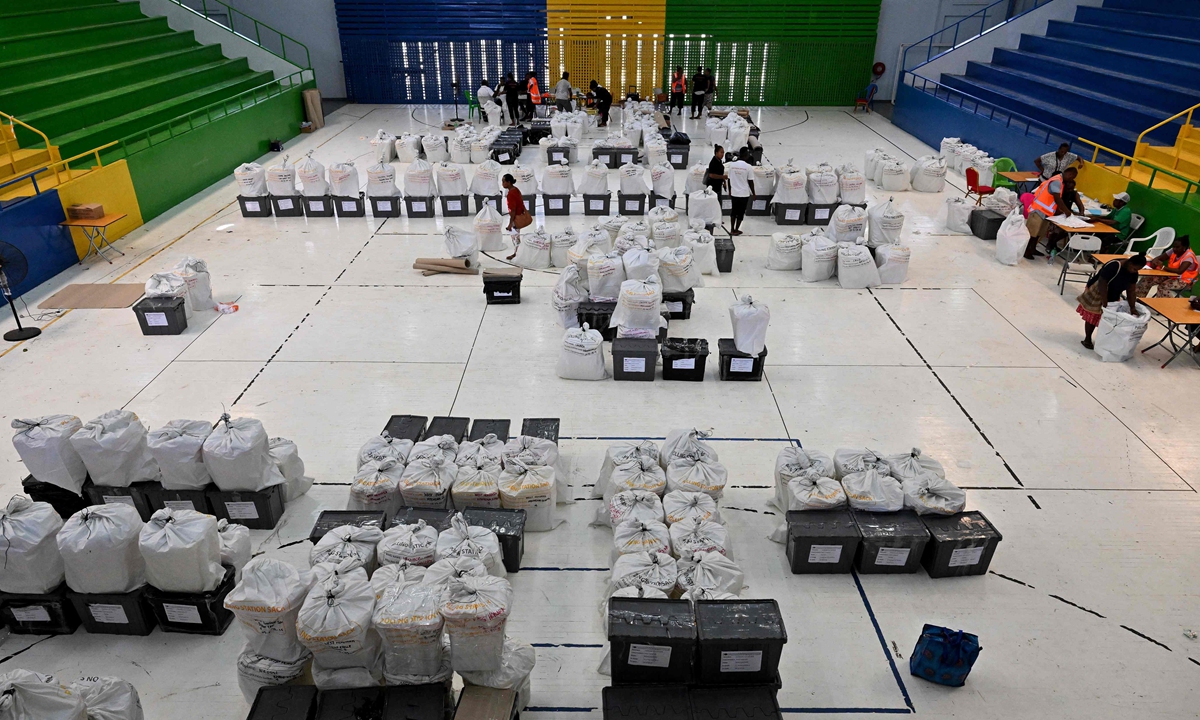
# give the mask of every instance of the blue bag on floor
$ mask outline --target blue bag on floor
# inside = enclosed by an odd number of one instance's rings
[[[933,625],[926,624],[910,658],[910,671],[913,675],[932,682],[955,687],[964,685],[966,679],[982,648],[976,635]]]

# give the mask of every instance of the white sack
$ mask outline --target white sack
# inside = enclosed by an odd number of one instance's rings
[[[360,469],[369,462],[391,459],[402,465],[406,462],[414,444],[412,440],[393,438],[385,432],[380,435],[371,437],[359,450],[356,469]]]
[[[347,510],[374,511],[385,511],[390,517],[402,504],[400,484],[405,468],[404,464],[391,458],[381,460],[371,460],[362,465],[355,474],[351,484],[347,506]]]
[[[501,465],[497,460],[487,455],[480,454],[468,460],[465,464],[460,462],[457,477],[451,491],[454,508],[461,509],[470,507],[491,508],[501,508],[499,492],[499,479],[501,472]]]
[[[674,490],[663,495],[662,505],[666,523],[669,525],[694,519],[706,520],[721,523],[720,513],[715,500],[706,493],[681,490]]]
[[[946,219],[946,227],[950,232],[971,235],[969,220],[972,212],[976,206],[963,197],[953,196],[945,199]]]
[[[899,481],[888,474],[887,466],[882,463],[877,463],[860,472],[852,472],[843,477],[842,484],[851,507],[856,510],[872,512],[892,512],[902,509],[904,505],[904,495]]]
[[[857,244],[847,243],[839,243],[837,272],[839,285],[843,288],[850,289],[858,289],[879,286],[880,280],[878,268],[867,247],[864,240],[860,239]]]
[[[569,329],[564,334],[562,347],[556,369],[556,374],[562,379],[587,380],[602,380],[608,377],[602,350],[603,338],[600,332],[592,329],[585,322],[582,327]]]
[[[728,478],[728,473],[724,466],[718,462],[702,456],[682,456],[670,461],[665,472],[668,491],[681,490],[691,492],[703,492],[709,495],[715,500],[721,497]]]
[[[220,547],[220,564],[235,568],[235,579],[240,581],[242,572],[245,566],[251,560],[252,550],[249,529],[243,525],[232,523],[224,519],[220,519],[217,524]]]
[[[422,519],[414,524],[393,526],[383,533],[376,549],[379,565],[385,565],[403,563],[423,567],[431,566],[435,560],[436,547],[439,534],[436,529],[427,525]]]
[[[149,521],[141,528],[138,544],[145,566],[145,581],[162,592],[205,593],[215,590],[224,578],[225,571],[221,564],[221,547],[216,517],[191,510],[173,510],[165,508],[155,512]]]
[[[412,460],[406,467],[400,481],[400,491],[405,505],[413,507],[428,508],[447,508],[450,504],[449,498],[451,489],[457,476],[458,466],[452,461],[448,461],[444,457],[433,455]]]
[[[622,260],[626,281],[644,281],[650,278],[657,278],[661,260],[655,252],[641,247],[634,247],[622,251],[623,242],[628,238],[623,237],[617,241],[614,251],[622,253]]]
[[[660,466],[666,469],[671,461],[682,458],[702,458],[715,463],[719,458],[714,448],[706,441],[712,434],[711,430],[702,431],[696,428],[671,430],[667,435],[658,458]]]
[[[537,194],[537,178],[534,170],[517,162],[511,169],[511,173],[515,179],[517,189],[521,192],[523,197],[530,198]]]
[[[378,163],[367,168],[367,182],[366,193],[368,197],[395,197],[400,195],[400,191],[396,184],[396,175],[395,170],[390,164]]]
[[[298,448],[294,442],[285,438],[276,437],[269,439],[268,443],[270,455],[278,470],[285,477],[285,504],[293,501],[308,492],[315,479],[305,476],[305,466],[298,453]]]
[[[840,196],[840,202],[857,206],[866,202],[866,188],[865,177],[852,166],[848,165],[843,167],[838,179]]]
[[[659,459],[659,451],[657,445],[652,441],[644,440],[639,442],[627,441],[622,441],[609,446],[606,451],[597,480],[592,489],[591,497],[595,498],[606,497],[611,497],[612,493],[608,492],[614,471],[618,465],[624,464],[644,457],[650,459],[653,464],[657,464]],[[665,475],[663,481],[665,486]]]
[[[807,191],[810,202],[816,204],[832,204],[838,202],[839,188],[837,176],[829,166],[818,167],[816,172],[809,172],[807,179]]]
[[[686,559],[698,552],[717,552],[732,558],[733,554],[728,530],[722,525],[714,521],[692,518],[673,523],[669,531],[672,552],[677,558]]]
[[[549,195],[573,195],[575,191],[572,172],[569,166],[565,164],[555,164],[547,166],[543,172],[542,183],[542,193]]]
[[[792,165],[790,162],[780,169],[778,181],[775,187],[773,202],[783,204],[807,204],[810,200],[808,190],[808,179],[803,170]]]
[[[426,160],[430,163],[437,163],[449,161],[449,156],[445,137],[440,135],[427,135],[421,138],[422,147],[426,156]]]
[[[876,250],[875,260],[879,271],[881,284],[896,284],[903,283],[906,279],[911,257],[911,247],[899,245],[883,245]]]
[[[815,470],[818,476],[834,478],[836,474],[833,461],[829,456],[818,451],[789,446],[782,449],[777,456],[774,470],[775,492],[772,502],[777,509],[784,511],[789,510],[788,487],[791,480],[810,470]]]
[[[287,661],[277,660],[247,649],[239,655],[236,662],[236,669],[239,687],[248,704],[253,704],[259,689],[300,683],[311,661],[311,656],[305,649],[303,657]]]
[[[920,448],[912,448],[910,452],[886,456],[882,460],[888,467],[888,472],[899,481],[914,479],[927,471],[945,479],[945,471],[943,465],[935,459],[923,454]]]
[[[621,555],[644,552],[671,554],[671,537],[667,527],[661,520],[627,520],[614,527],[614,559]]]
[[[644,176],[645,172],[644,166],[628,163],[618,169],[619,183],[619,193],[626,195],[648,195],[650,191]]]
[[[593,160],[585,169],[584,176],[578,187],[579,195],[606,195],[610,194],[608,179],[608,167],[602,160]]]
[[[258,491],[287,482],[270,455],[269,440],[260,420],[248,418],[230,418],[229,414],[224,414],[204,443],[203,456],[205,465],[217,486],[224,491]]]
[[[89,720],[83,699],[68,687],[63,685],[51,675],[45,675],[22,669],[14,669],[0,676],[0,717],[4,720]]]
[[[671,199],[675,194],[675,168],[668,163],[659,163],[651,166],[651,189],[654,194],[660,197]]]
[[[20,594],[45,594],[57,589],[65,580],[64,563],[57,544],[57,535],[64,523],[51,505],[43,502],[35,502],[22,495],[15,495],[9,501],[6,508],[0,510],[0,592]]]
[[[29,473],[38,481],[48,483],[79,494],[87,476],[87,470],[82,459],[76,451],[70,441],[71,436],[82,428],[82,423],[78,417],[71,415],[50,415],[41,417],[11,420],[11,426],[14,430],[13,445]]]
[[[571,249],[577,242],[579,238],[573,228],[568,227],[564,231],[551,236],[551,266],[559,268],[565,268],[570,262],[568,255]]]
[[[416,159],[406,169],[404,175],[404,196],[426,198],[435,196],[436,192],[433,176],[433,168],[426,160]]]
[[[743,571],[731,558],[720,552],[712,551],[699,551],[691,554],[688,559],[680,560],[678,564],[679,571],[677,585],[680,592],[685,594],[695,590],[736,595],[745,587]]]
[[[867,210],[868,222],[868,246],[872,248],[878,248],[885,245],[900,243],[905,217],[895,206],[893,202],[894,198],[889,197],[885,202],[872,204]]]
[[[703,278],[695,262],[691,247],[680,246],[678,247],[665,247],[659,250],[660,266],[659,272],[662,282],[662,290],[666,293],[683,293],[690,289],[704,286]]]
[[[113,677],[87,677],[69,685],[71,691],[83,701],[86,707],[88,720],[145,720],[139,696],[135,687],[128,681]]]
[[[766,333],[770,320],[770,309],[763,303],[754,303],[750,295],[745,295],[732,305],[729,310],[733,331],[733,337],[736,348],[740,352],[756,356],[762,353],[765,348]]]
[[[801,252],[802,259],[801,274],[802,280],[806,282],[817,282],[830,279],[836,274],[838,259],[838,245],[822,233],[815,233],[806,237]]]
[[[920,515],[932,514],[937,515],[952,515],[961,512],[965,506],[966,493],[944,478],[930,472],[921,472],[917,476],[901,481],[904,498],[904,506],[913,510]]]
[[[631,279],[623,282],[617,304],[610,321],[611,325],[639,328],[658,328],[663,289],[657,275],[650,275],[648,279]],[[627,257],[639,252],[646,252],[634,250],[626,254]]]
[[[453,226],[447,226],[443,234],[445,247],[448,256],[453,259],[465,259],[471,267],[476,267],[478,263],[478,256],[481,249],[475,234]]]
[[[718,195],[709,187],[705,187],[700,190],[690,194],[688,198],[688,217],[693,220],[702,220],[713,225],[720,225],[722,221],[720,201]]]
[[[485,252],[496,252],[504,250],[506,246],[504,240],[504,224],[500,213],[488,203],[475,216],[473,223],[474,231],[480,251]]]
[[[288,164],[289,157],[285,155],[279,164],[269,167],[266,171],[266,182],[268,193],[274,196],[285,197],[297,195],[296,184],[296,169],[294,164]]]
[[[210,275],[206,261],[189,256],[183,258],[177,262],[173,269],[174,273],[183,279],[187,287],[186,297],[188,310],[193,312],[211,310],[215,305],[212,295]]]
[[[996,243],[996,260],[1004,265],[1016,266],[1023,255],[1031,237],[1020,207],[1015,207],[1003,222],[997,234]]]
[[[1147,328],[1150,320],[1150,312],[1144,309],[1136,316],[1129,314],[1127,305],[1114,302],[1103,308],[1101,319],[1094,336],[1095,351],[1103,362],[1123,362],[1133,357],[1137,347]]]
[[[627,521],[636,522],[664,522],[664,514],[662,502],[656,493],[645,490],[626,490],[615,494],[598,508],[595,525],[604,525],[615,527]]]
[[[622,257],[614,251],[605,255],[590,255],[587,262],[587,273],[590,300],[600,302],[613,302],[618,299],[621,287],[626,278],[625,268]]]
[[[802,266],[802,258],[801,251],[803,243],[800,235],[791,233],[774,233],[769,244],[767,256],[767,268],[775,270],[800,270]]]
[[[453,580],[465,577],[484,577],[489,575],[486,566],[477,557],[465,556],[458,556],[439,560],[429,567],[420,581],[423,584],[430,585],[443,589]]]
[[[314,674],[318,666],[326,670],[348,669],[352,668],[365,669],[377,683],[379,678],[380,638],[371,625],[376,598],[365,571],[361,567],[347,572],[335,572],[315,584],[308,592],[296,620],[296,634],[300,641],[313,653]]]
[[[880,454],[872,450],[864,448],[840,448],[835,451],[833,458],[835,473],[834,477],[840,480],[850,473],[861,472],[877,463],[884,462]]]
[[[439,609],[445,619],[445,628],[450,638],[452,665],[456,672],[494,671],[500,669],[502,662],[505,624],[512,604],[513,592],[507,580],[495,577],[468,577],[449,581]]]
[[[146,446],[162,472],[161,483],[166,490],[193,490],[202,489],[212,482],[211,476],[203,461],[202,449],[205,441],[214,428],[208,421],[172,420],[163,427],[148,433]]]
[[[675,248],[679,247],[681,243],[680,238],[679,226],[676,220],[664,222],[654,222],[652,225],[652,239],[656,247],[663,249]]]
[[[505,577],[507,572],[503,562],[503,553],[496,533],[488,528],[468,524],[461,513],[456,513],[451,519],[450,527],[439,533],[434,555],[438,561],[452,558],[465,557],[475,558],[483,563],[489,574],[498,577]]]
[[[353,160],[345,163],[334,163],[329,166],[328,171],[330,194],[335,196],[358,197],[360,190],[360,184],[358,171],[353,162]]]
[[[383,163],[387,163],[394,159],[396,154],[396,136],[383,129],[379,129],[375,135],[370,139],[370,143],[374,151],[376,161]]]
[[[529,465],[515,458],[511,459],[506,458],[503,470],[498,478],[501,507],[509,509],[524,509],[526,513],[526,531],[538,532],[552,530],[557,523],[555,516],[556,496],[556,469],[550,465]]]
[[[418,159],[422,150],[421,138],[416,135],[408,133],[404,133],[395,141],[397,160],[402,163],[412,163]]]
[[[705,181],[707,174],[707,165],[703,163],[698,163],[688,168],[688,173],[685,179],[684,194],[689,196],[693,193],[702,190],[705,186]]]
[[[682,236],[682,244],[691,248],[693,252],[693,259],[696,267],[702,275],[718,275],[719,271],[716,260],[715,240],[711,234],[706,231],[689,231]]]
[[[309,652],[298,640],[296,628],[297,615],[314,580],[311,570],[300,570],[281,560],[263,556],[253,559],[243,567],[241,580],[226,597],[224,606],[232,612],[241,624],[247,639],[245,650],[287,663],[307,660]]]
[[[865,209],[850,205],[842,204],[832,214],[826,234],[836,242],[854,242],[863,237],[866,229],[867,219],[867,213]]]
[[[306,156],[296,167],[297,175],[302,185],[302,194],[307,197],[322,197],[329,194],[329,184],[326,178],[326,168],[312,157],[312,150]]]
[[[881,164],[881,169],[880,173],[881,179],[879,185],[885,191],[892,192],[905,191],[909,189],[909,176],[910,172],[908,167],[899,161],[889,161]]]
[[[69,439],[82,460],[94,485],[109,487],[127,487],[137,482],[160,480],[159,468],[147,446],[147,429],[133,412],[122,410],[111,410],[88,422]]]
[[[382,641],[383,667],[385,676],[424,675],[436,675],[443,664],[443,646],[442,639],[444,620],[439,611],[441,591],[436,587],[402,580],[387,587],[376,601],[372,619],[374,627]]]
[[[578,328],[577,308],[580,303],[588,300],[588,294],[586,283],[580,278],[579,269],[576,264],[570,264],[560,273],[553,292],[552,304],[559,317],[559,324],[565,329]]]
[[[338,566],[339,570],[348,570],[354,567],[362,568],[369,575],[373,572],[376,566],[377,547],[383,539],[383,531],[374,526],[362,526],[346,525],[330,529],[314,544],[309,557],[310,565],[315,566],[322,563],[327,563]]]
[[[240,165],[234,170],[235,180],[238,187],[238,194],[243,197],[262,197],[268,195],[265,169],[257,163],[250,162]]]
[[[913,165],[910,171],[910,182],[912,189],[919,192],[932,193],[943,192],[947,168],[947,160],[940,156],[922,156]]]
[[[764,159],[761,164],[753,166],[753,173],[752,178],[754,185],[754,195],[758,197],[771,197],[775,192],[777,180],[777,171],[769,162]]]
[[[522,236],[520,242],[517,246],[515,256],[512,261],[516,265],[530,269],[548,269],[551,265],[551,249],[552,243],[551,236],[543,228],[539,228]]]
[[[106,504],[85,508],[69,518],[57,535],[57,543],[64,565],[66,582],[71,589],[80,593],[124,593],[134,591],[146,583],[145,563],[139,550],[138,541],[143,522],[134,507],[123,504]]]
[[[639,552],[620,556],[614,561],[610,588],[615,591],[622,588],[638,586],[657,589],[664,593],[671,593],[676,585],[678,574],[677,560],[666,553]]]
[[[500,667],[489,671],[469,671],[460,673],[466,686],[472,685],[493,688],[515,690],[517,695],[516,708],[518,712],[524,710],[531,700],[531,685],[530,676],[536,663],[536,652],[533,646],[510,638],[505,638],[502,653]]]
[[[500,179],[504,173],[501,165],[494,160],[487,160],[479,165],[476,169],[469,189],[472,194],[487,196],[496,196],[502,194]]]
[[[465,196],[468,192],[468,185],[465,172],[461,166],[447,162],[440,162],[433,166],[436,179],[437,191],[440,196]]]

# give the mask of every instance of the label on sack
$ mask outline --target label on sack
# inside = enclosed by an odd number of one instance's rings
[[[261,207],[258,201],[244,201],[245,210],[248,212],[261,212]]]
[[[104,504],[124,504],[132,507],[136,507],[136,504],[131,496],[112,496],[104,495],[103,500]]]
[[[978,565],[985,547],[975,547],[971,548],[953,549],[948,567],[956,567]]]
[[[632,666],[657,667],[664,668],[669,667],[672,649],[668,646],[663,646],[632,644],[630,646],[628,664]]]
[[[631,154],[621,154],[621,163],[624,164],[632,163],[634,156]]]
[[[510,159],[510,154],[508,153],[501,153],[498,157],[498,161],[502,162],[506,161]]]
[[[461,200],[446,200],[446,210],[451,211],[458,212],[462,210],[462,204]]]
[[[625,207],[626,211],[637,211],[639,208],[641,202],[634,200],[627,200],[625,203]]]
[[[549,205],[550,209],[562,210],[563,206],[563,201],[560,199],[555,199],[551,198],[553,199],[549,199]]]
[[[355,212],[357,209],[357,203],[353,201],[341,201],[341,207],[343,212]]]
[[[95,621],[99,623],[110,624],[129,624],[129,620],[123,606],[114,604],[89,604],[88,608]]]
[[[390,200],[376,200],[376,205],[377,209],[381,212],[392,212],[392,204]]]
[[[190,605],[184,605],[163,603],[164,612],[168,621],[173,622],[192,624],[203,624],[197,607]]]
[[[145,313],[146,324],[150,327],[164,327],[168,325],[166,314],[161,312],[152,312],[148,313]]]
[[[589,208],[592,210],[603,210],[605,205],[605,201],[601,200],[589,200]]]
[[[12,607],[10,611],[16,621],[29,623],[38,622],[49,622],[51,619],[45,607],[40,605],[21,608]]]
[[[814,545],[810,546],[810,551],[808,557],[808,562],[812,564],[834,564],[839,562],[842,551],[842,545]]]
[[[904,566],[907,562],[911,552],[911,548],[880,548],[878,552],[875,564],[881,566]]]
[[[720,658],[719,671],[723,673],[728,672],[757,672],[761,670],[762,664],[762,651],[722,651]]]
[[[684,303],[681,301],[676,302],[672,301],[673,302],[667,302],[666,305],[668,312],[675,313],[682,313],[684,310]]]
[[[754,358],[731,358],[730,371],[738,373],[749,373],[753,372],[754,362]]]
[[[799,220],[801,211],[798,209],[785,209],[785,220]],[[826,218],[827,216],[827,210],[826,212]]]
[[[677,359],[672,361],[672,369],[688,369],[690,370],[695,369],[696,358],[687,358],[685,359]]]
[[[645,358],[637,357],[627,357],[623,359],[623,372],[640,373],[645,372],[646,366],[646,362]]]
[[[831,210],[828,208],[815,208],[814,218],[818,220],[825,220],[829,219]]]
[[[294,208],[294,205],[292,200],[288,198],[279,198],[277,200],[278,206],[280,210],[290,210]]]
[[[670,155],[670,163],[673,165],[678,165],[683,163],[683,156],[679,154]]]
[[[165,508],[175,511],[185,510],[194,511],[200,511],[191,500],[165,500],[163,504]]]
[[[322,201],[309,201],[308,205],[310,212],[320,212],[324,210],[324,205]]]
[[[423,213],[427,211],[427,206],[425,201],[411,201],[411,212],[416,213]]]
[[[225,505],[229,519],[257,519],[260,517],[254,502],[225,502]]]

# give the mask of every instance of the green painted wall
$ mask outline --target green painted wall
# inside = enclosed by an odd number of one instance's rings
[[[1186,204],[1168,194],[1147,187],[1135,182],[1130,182],[1126,191],[1130,194],[1130,206],[1134,212],[1146,218],[1146,224],[1138,231],[1137,236],[1144,237],[1164,227],[1173,227],[1178,235],[1186,234],[1191,236],[1193,249],[1200,252],[1200,208],[1190,204]],[[1146,250],[1150,244],[1146,243],[1141,246],[1134,246],[1138,250]]]

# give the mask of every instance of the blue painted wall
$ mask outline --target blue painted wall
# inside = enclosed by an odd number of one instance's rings
[[[15,246],[24,254],[29,265],[29,271],[25,280],[13,288],[14,295],[21,295],[80,261],[69,231],[58,225],[66,219],[61,201],[56,190],[49,190],[0,210],[0,240]]]

